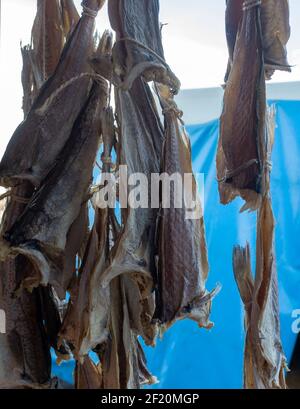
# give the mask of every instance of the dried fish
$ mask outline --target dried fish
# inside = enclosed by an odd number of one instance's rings
[[[193,176],[192,186],[184,186],[181,192],[176,190],[173,183],[170,187],[170,206],[161,206],[159,217],[158,232],[159,251],[157,305],[156,317],[166,329],[178,319],[187,317],[197,321],[200,327],[211,328],[212,324],[209,320],[209,315],[211,308],[211,299],[216,292],[209,294],[205,288],[209,268],[208,264],[203,215],[201,208],[201,204],[196,192],[198,187]],[[183,182],[185,175],[193,175],[191,157],[190,143],[184,128],[179,125],[178,119],[182,114],[178,109],[168,88],[160,86],[159,94],[165,118],[165,138],[163,150],[162,173],[171,176],[175,174],[180,176]],[[190,209],[186,201],[188,189],[192,189],[190,197],[196,200],[195,209]],[[188,211],[195,211],[194,216],[188,217]],[[175,206],[180,199],[179,206]]]
[[[76,119],[88,99],[91,79],[89,65],[87,60],[93,49],[94,18],[99,10],[103,5],[103,0],[83,0],[83,13],[80,20],[65,46],[58,65],[54,73],[43,86],[28,115],[16,130],[10,141],[0,164],[0,181],[3,186],[13,186],[21,180],[27,180],[38,187],[53,166],[69,137]],[[67,104],[66,101],[73,101]]]
[[[88,192],[92,177],[92,170],[100,138],[100,124],[98,118],[107,101],[107,84],[105,80],[94,84],[89,100],[75,123],[71,137],[63,150],[57,163],[44,181],[40,188],[34,195],[24,212],[11,229],[6,233],[5,237],[9,243],[12,254],[23,254],[30,260],[35,269],[35,274],[24,278],[23,283],[24,288],[31,288],[40,284],[45,285],[49,283],[55,286],[58,293],[62,295],[67,288],[63,285],[64,279],[62,272],[64,265],[64,255],[67,235],[72,224],[78,216],[82,205],[87,199]],[[86,164],[83,168],[82,163]]]
[[[262,35],[264,54],[264,59],[267,79],[270,79],[276,69],[290,72],[291,68],[287,60],[287,51],[286,46],[290,37],[289,12],[289,5],[288,0],[261,0],[261,15]]]
[[[37,0],[37,12],[32,30],[32,36],[33,48],[35,51],[35,63],[37,66],[38,71],[42,76],[41,81],[43,82],[52,75],[57,66],[64,43],[64,35],[61,24],[60,0]]]
[[[150,1],[146,0],[109,0],[108,7],[111,25],[116,32],[117,40],[113,50],[113,60],[114,70],[120,81],[120,85],[123,90],[129,90],[132,86],[135,80],[141,76],[146,80],[159,82],[168,85],[177,93],[180,87],[180,83],[165,61],[161,41],[161,36],[158,16],[159,12],[159,0],[154,0]]]
[[[223,112],[221,118],[221,127],[217,158],[217,173],[219,184],[219,190],[221,203],[226,204],[232,201],[239,194],[246,202],[245,208],[257,209],[258,205],[259,195],[261,191],[261,174],[262,168],[259,149],[257,145],[260,135],[264,130],[264,122],[266,105],[264,72],[260,22],[260,5],[254,2],[252,7],[244,7],[243,16],[234,50],[233,63],[225,90]]]
[[[267,164],[269,163],[273,144],[275,124],[274,119],[275,112],[271,110],[267,114],[266,133],[266,139],[262,144],[264,166],[263,181],[263,196],[258,213],[257,222],[256,267],[256,272],[254,282],[251,273],[249,244],[245,249],[238,247],[234,249],[233,258],[233,264],[235,276],[246,311],[246,340],[245,353],[244,384],[246,388],[265,389],[286,388],[285,379],[286,360],[281,343],[278,295],[278,287],[274,245],[274,237],[275,225],[270,196],[270,169]]]

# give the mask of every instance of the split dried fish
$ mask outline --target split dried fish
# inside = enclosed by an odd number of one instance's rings
[[[103,5],[103,0],[83,0],[83,13],[80,20],[65,46],[58,65],[53,75],[46,81],[25,120],[17,128],[8,145],[0,164],[0,180],[2,185],[8,187],[16,184],[23,180],[27,180],[38,187],[53,166],[69,137],[75,121],[87,101],[91,82],[89,65],[87,59],[93,51],[94,40],[93,36],[96,14]],[[67,104],[66,101],[73,101]]]

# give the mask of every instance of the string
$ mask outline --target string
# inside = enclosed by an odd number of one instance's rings
[[[98,11],[93,10],[84,4],[84,2],[82,2],[81,5],[83,9],[82,14],[83,15],[85,15],[94,19],[95,18],[97,17]]]

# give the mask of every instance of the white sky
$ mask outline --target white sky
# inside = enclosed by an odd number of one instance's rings
[[[160,0],[161,8],[160,21],[167,24],[163,30],[163,37],[166,59],[182,83],[182,88],[198,88],[218,86],[222,83],[227,63],[227,51],[224,30],[224,20],[225,0]],[[22,65],[19,45],[21,40],[24,45],[30,41],[30,34],[35,12],[36,0],[1,0],[1,21],[0,78],[0,108],[1,112],[0,131],[0,158],[7,143],[17,125],[21,122],[23,117],[21,109],[22,97],[22,90],[20,77]],[[295,81],[300,80],[300,0],[290,0],[292,35],[289,45],[289,63],[295,66],[292,74],[284,73],[277,73],[272,81]],[[97,27],[100,32],[109,27],[106,6],[97,18]],[[80,11],[81,0],[74,0]]]

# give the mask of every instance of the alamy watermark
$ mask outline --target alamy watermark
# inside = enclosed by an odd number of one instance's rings
[[[300,309],[296,309],[292,311],[292,317],[294,320],[292,324],[292,332],[295,334],[299,334],[300,332]]]
[[[199,219],[203,216],[204,210],[201,206],[204,202],[204,174],[200,173],[193,174],[191,173],[176,173],[171,174],[165,173],[153,173],[149,175],[142,173],[134,173],[128,174],[128,169],[126,165],[121,165],[117,174],[109,173],[101,173],[98,183],[96,193],[94,193],[93,202],[99,208],[116,208],[117,191],[119,204],[121,209],[129,207],[135,209],[141,208],[144,209],[149,208],[156,209],[160,208],[167,209],[173,208],[178,209],[184,209],[186,219]]]
[[[6,315],[4,310],[0,309],[0,334],[5,334],[6,332]]]

